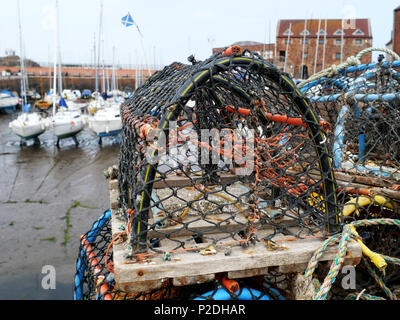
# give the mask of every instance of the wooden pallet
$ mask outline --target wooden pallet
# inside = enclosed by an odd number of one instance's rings
[[[323,241],[319,238],[296,239],[290,236],[277,235],[273,238],[279,247],[272,247],[261,241],[247,247],[231,246],[233,240],[230,238],[223,241],[219,241],[214,254],[206,255],[201,254],[202,250],[209,247],[213,238],[222,239],[221,233],[235,231],[235,223],[221,224],[215,233],[207,234],[203,243],[197,243],[194,238],[189,237],[196,231],[204,231],[210,225],[205,221],[199,220],[195,225],[191,225],[190,230],[180,227],[179,232],[174,233],[173,239],[179,241],[185,241],[185,248],[197,248],[197,251],[185,251],[171,252],[169,261],[161,254],[151,254],[140,261],[134,260],[126,257],[128,240],[126,237],[123,242],[117,240],[113,246],[113,261],[117,288],[126,292],[142,292],[148,290],[160,288],[166,279],[172,279],[172,283],[176,286],[195,284],[213,281],[218,273],[226,272],[231,279],[249,277],[267,274],[269,270],[273,269],[283,273],[303,273],[314,252],[319,248]],[[112,233],[115,238],[121,231],[121,221],[117,218],[116,211],[118,207],[118,201],[117,180],[110,180],[110,204],[112,215]],[[355,265],[359,263],[362,254],[360,245],[354,241],[349,242],[345,263]],[[337,245],[328,247],[320,261],[332,261],[337,253]],[[173,251],[174,242],[169,240],[164,243],[160,240],[160,249],[164,251]],[[278,224],[287,227],[290,231],[295,233],[297,228],[290,225],[291,221],[283,218]],[[263,229],[257,230],[257,235],[261,238],[271,233],[271,228],[267,226]],[[168,184],[173,183],[180,184],[181,177],[168,177]],[[148,238],[158,237],[157,230],[149,230]],[[174,227],[169,227],[163,232],[172,231]],[[221,215],[217,215],[220,220]]]

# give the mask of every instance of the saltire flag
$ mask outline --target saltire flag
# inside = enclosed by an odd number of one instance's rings
[[[141,36],[142,36],[141,32],[137,24],[135,24],[135,23],[132,17],[128,11],[128,14],[121,19],[122,24],[127,27],[129,27],[135,25],[136,25],[137,29],[140,35]]]
[[[121,19],[123,25],[127,27],[133,26],[134,25],[134,21],[132,17],[128,11],[128,14]]]

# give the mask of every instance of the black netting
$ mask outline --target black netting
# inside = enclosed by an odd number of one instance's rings
[[[399,113],[400,107],[399,92],[400,86],[399,69],[400,65],[399,61],[388,62],[380,55],[377,63],[354,66],[339,70],[335,73],[307,83],[300,84],[302,93],[308,98],[323,120],[331,125],[327,138],[328,147],[332,155],[336,181],[338,186],[337,193],[337,204],[342,214],[342,223],[358,220],[384,218],[399,219],[400,192],[399,194],[400,163],[399,152],[400,140]],[[357,230],[366,246],[376,253],[399,259],[399,230],[397,226],[374,226],[372,227],[361,227]],[[389,262],[384,274],[372,264],[369,269],[363,262],[357,268],[357,293],[366,288],[368,294],[388,297],[371,274],[371,270],[375,269],[381,280],[394,290],[399,284],[399,264]],[[337,287],[336,297],[344,298],[349,293]]]
[[[176,287],[169,280],[165,281],[160,289],[150,290],[139,292],[124,291],[117,288],[112,267],[113,254],[111,228],[111,212],[107,211],[95,222],[90,231],[81,237],[80,253],[77,260],[75,280],[74,299],[80,300],[189,300],[284,300],[293,298],[290,289],[290,284],[293,278],[291,274],[285,275],[272,270],[265,276],[237,280],[227,280],[225,274],[219,274],[214,281],[202,284]]]
[[[280,234],[309,235],[317,232],[334,231],[337,226],[337,212],[335,206],[335,186],[323,133],[318,118],[288,76],[249,51],[239,56],[222,57],[220,53],[203,62],[188,67],[174,63],[155,75],[122,107],[123,131],[119,169],[120,208],[126,213],[126,221],[130,226],[130,240],[133,254],[151,251],[160,253],[187,248],[191,240],[178,240],[171,237],[183,233],[192,233],[193,238],[219,245],[250,243],[251,241],[268,240]],[[273,227],[267,232],[259,231],[266,225]],[[281,223],[281,219],[287,221],[284,228]],[[235,227],[226,228],[229,223]],[[292,226],[297,228],[293,233]]]
[[[162,263],[179,254],[179,260],[193,254],[212,255],[223,251],[227,256],[237,247],[248,248],[264,242],[269,249],[280,247],[277,243],[284,236],[321,238],[341,231],[343,224],[356,220],[379,218],[398,219],[400,205],[399,180],[400,174],[399,154],[400,149],[398,75],[399,61],[388,63],[381,59],[375,64],[353,66],[297,87],[289,77],[254,53],[238,50],[231,53],[219,52],[205,61],[191,61],[192,65],[174,63],[149,78],[121,108],[123,127],[118,173],[119,208],[115,214],[125,227],[116,238],[108,221],[92,238],[89,233],[83,238],[77,266],[76,297],[87,299],[293,299],[293,275],[269,271],[266,276],[234,280],[239,291],[230,289],[224,273],[216,273],[216,280],[194,285],[174,286],[171,279],[163,280],[161,288],[150,291],[132,292],[116,285],[113,268],[113,241],[120,241],[125,264]],[[329,298],[340,299],[352,297],[365,289],[365,297],[389,295],[382,281],[394,291],[399,284],[399,263],[389,263],[384,274],[364,261],[357,266],[357,289],[348,291],[340,287],[341,274],[332,288]],[[390,258],[399,258],[399,233],[398,226],[357,227],[360,238],[370,249]],[[330,265],[320,264],[317,277],[322,282]]]

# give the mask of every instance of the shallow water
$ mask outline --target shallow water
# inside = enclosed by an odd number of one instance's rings
[[[102,146],[98,145],[98,140],[87,127],[78,135],[79,147],[70,139],[62,140],[59,149],[54,145],[55,140],[51,130],[40,136],[41,146],[34,146],[32,141],[28,142],[27,146],[21,147],[19,138],[9,129],[8,124],[15,116],[0,113],[0,292],[0,299],[73,299],[73,288],[75,268],[79,245],[79,237],[90,229],[92,224],[109,206],[108,186],[102,171],[118,162],[119,146],[112,138],[103,138]],[[43,289],[41,283],[46,274],[42,274],[42,268],[46,265],[54,266],[56,273],[56,289]]]

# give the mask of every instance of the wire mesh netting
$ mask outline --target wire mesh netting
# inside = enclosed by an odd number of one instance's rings
[[[256,54],[246,51],[240,56],[231,55],[224,57],[220,52],[206,61],[187,66],[175,63],[150,78],[122,108],[123,131],[119,169],[120,206],[129,222],[133,253],[142,253],[148,250],[161,253],[171,250],[184,249],[192,242],[174,239],[181,231],[191,232],[196,241],[210,241],[215,244],[234,240],[237,244],[263,239],[270,240],[277,234],[290,233],[289,227],[297,227],[295,235],[304,235],[336,228],[337,222],[337,212],[335,206],[335,188],[328,151],[318,118],[287,75],[265,62]],[[259,237],[256,231],[267,224],[273,228]],[[276,221],[286,220],[286,228],[282,228]],[[159,240],[151,242],[154,237]]]
[[[82,236],[75,278],[74,299],[79,300],[187,300],[285,300],[292,296],[290,289],[294,276],[290,274],[285,275],[273,270],[268,275],[244,279],[239,281],[227,280],[223,275],[215,281],[203,284],[179,287],[173,286],[170,281],[166,281],[160,289],[137,292],[129,292],[117,289],[113,272],[108,268],[107,260],[112,261],[113,249],[109,245],[111,241],[111,211],[108,210],[94,223],[90,231]]]
[[[234,47],[218,53],[203,62],[191,59],[192,65],[173,63],[149,78],[121,108],[123,127],[118,173],[119,208],[115,213],[124,226],[125,255],[130,263],[139,263],[148,257],[160,257],[161,261],[171,261],[171,253],[212,255],[219,251],[229,255],[233,248],[255,246],[258,242],[274,248],[283,236],[322,238],[341,231],[344,224],[357,220],[381,218],[399,219],[399,164],[398,71],[400,61],[386,62],[380,57],[378,63],[351,67],[302,85],[299,90],[290,77],[265,61],[255,53]],[[233,290],[224,274],[218,274],[213,281],[203,284],[177,287],[167,278],[159,289],[137,292],[117,289],[112,266],[114,240],[121,240],[112,236],[109,213],[94,224],[92,230],[82,238],[75,285],[75,298],[84,299],[240,299],[247,300],[294,299],[294,274],[282,274],[269,271],[267,275],[234,281]],[[393,297],[399,285],[399,229],[395,224],[357,227],[359,238],[370,249],[394,261],[382,272],[364,258],[357,268],[357,287],[346,291],[340,285],[343,274],[339,276],[329,296],[334,299],[348,298],[365,289],[372,295]],[[326,276],[328,267],[322,263],[315,276],[317,283]]]
[[[400,140],[399,111],[400,102],[399,61],[387,61],[383,55],[379,55],[377,62],[365,65],[357,65],[339,70],[336,74],[323,77],[301,85],[301,91],[310,101],[322,120],[329,122],[333,126],[327,135],[328,147],[334,159],[333,163],[337,185],[337,204],[342,214],[343,223],[358,220],[384,218],[399,219],[399,195],[400,161],[399,152]],[[399,246],[400,234],[397,226],[375,226],[373,227],[360,227],[359,233],[365,245],[373,251],[383,255],[396,258],[400,257]],[[379,274],[382,282],[393,288],[399,287],[399,264],[389,263],[384,273],[364,259],[357,269],[357,290],[369,289],[370,294],[387,296],[372,274]]]

